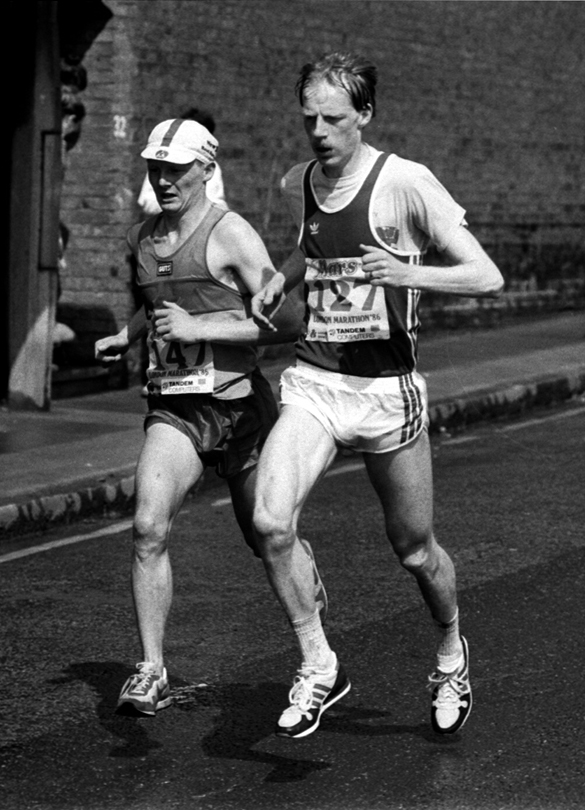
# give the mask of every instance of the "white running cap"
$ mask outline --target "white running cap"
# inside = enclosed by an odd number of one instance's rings
[[[160,160],[178,164],[186,164],[198,160],[205,165],[215,160],[218,144],[217,139],[209,132],[207,128],[195,121],[183,119],[169,119],[158,124],[150,133],[147,145],[141,153],[142,158]]]

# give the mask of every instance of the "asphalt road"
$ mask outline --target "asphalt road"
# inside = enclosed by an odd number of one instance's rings
[[[172,542],[176,596],[168,631],[167,661],[176,703],[152,720],[118,717],[113,711],[119,688],[139,657],[129,590],[130,539],[127,524],[83,523],[58,533],[26,539],[0,557],[2,635],[0,767],[1,805],[4,810],[161,810],[168,808],[183,810],[415,810],[581,810],[585,804],[585,735],[582,677],[585,630],[585,495],[585,406],[576,403],[522,422],[494,425],[434,442],[437,532],[457,565],[463,630],[470,642],[474,710],[462,733],[446,738],[434,735],[429,726],[429,695],[425,688],[436,640],[427,612],[410,577],[397,566],[385,542],[380,512],[358,456],[344,457],[313,494],[304,512],[303,533],[312,540],[330,597],[329,638],[352,679],[352,692],[325,715],[319,731],[302,741],[283,740],[272,735],[273,723],[283,707],[298,658],[292,634],[264,579],[262,570],[239,539],[223,488],[189,501],[178,519]],[[27,556],[5,556],[28,548]]]

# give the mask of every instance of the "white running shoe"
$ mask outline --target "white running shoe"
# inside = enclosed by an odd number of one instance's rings
[[[463,661],[460,667],[452,673],[445,673],[438,669],[429,677],[429,687],[432,691],[431,722],[434,731],[443,734],[454,733],[462,727],[470,713],[472,705],[472,695],[469,677],[469,654],[466,640],[462,635],[461,639],[463,646]]]
[[[154,716],[158,710],[168,707],[172,702],[166,669],[163,668],[163,675],[158,675],[153,664],[146,662],[137,663],[138,672],[127,679],[118,698],[117,709],[119,713],[143,714]]]
[[[292,738],[299,738],[309,735],[318,728],[322,713],[350,691],[351,685],[343,667],[337,662],[335,667],[329,671],[324,671],[309,667],[304,667],[299,670],[289,694],[290,705],[283,713],[279,719],[276,731],[276,735]]]

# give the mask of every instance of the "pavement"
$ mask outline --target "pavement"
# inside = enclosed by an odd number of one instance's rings
[[[146,402],[140,395],[140,386],[54,401],[50,410],[41,412],[0,410],[0,544],[21,535],[69,523],[90,515],[124,513],[132,509],[134,496],[134,470],[143,439],[142,417]],[[419,369],[428,383],[431,432],[443,431],[454,432],[481,421],[517,416],[532,408],[545,407],[585,395],[585,311],[575,310],[525,319],[488,329],[477,328],[421,333]],[[284,347],[281,355],[262,361],[262,368],[277,394],[280,372],[291,362],[292,348]],[[196,489],[224,485],[212,470],[208,471]]]

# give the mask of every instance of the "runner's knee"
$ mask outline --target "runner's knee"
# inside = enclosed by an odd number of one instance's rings
[[[134,520],[133,531],[134,551],[137,557],[141,559],[145,559],[151,556],[158,556],[166,551],[167,546],[168,534],[170,526],[168,520],[155,517],[154,513],[147,509],[137,510]]]
[[[416,575],[422,573],[431,574],[435,567],[437,562],[433,547],[433,539],[425,538],[413,538],[407,543],[401,544],[400,547],[395,549],[401,565],[408,571]]]
[[[254,513],[254,524],[260,548],[264,554],[276,554],[288,551],[294,543],[294,534],[292,530],[290,521],[281,519],[275,516],[261,504],[257,504]]]

